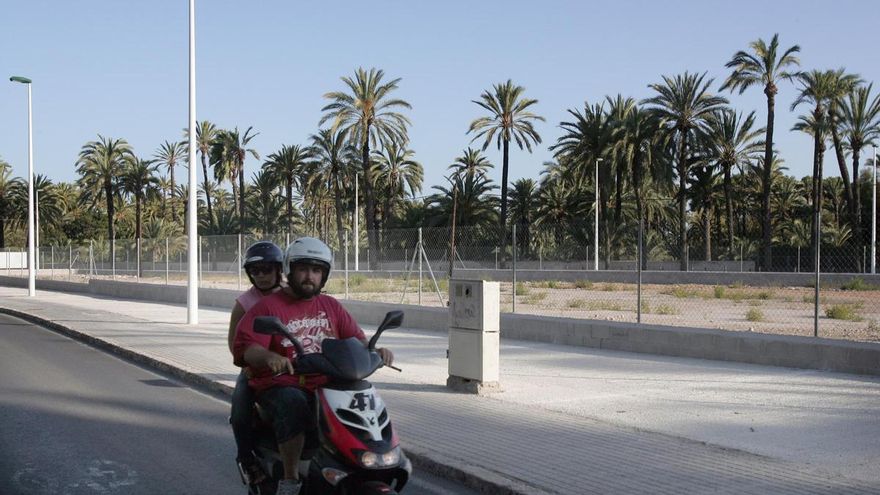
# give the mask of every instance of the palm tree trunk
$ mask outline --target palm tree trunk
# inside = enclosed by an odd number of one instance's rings
[[[680,132],[679,155],[678,159],[679,189],[679,200],[680,256],[680,271],[687,271],[688,267],[687,252],[688,239],[687,230],[686,205],[687,175],[686,151],[687,147],[687,131]]]
[[[506,227],[507,213],[508,176],[509,172],[509,140],[503,140],[503,160],[502,173],[501,196],[501,207],[499,223],[500,233],[499,237],[501,241],[499,247],[499,251],[503,253],[508,243],[508,239]],[[506,258],[502,256],[501,268],[506,267]]]
[[[765,142],[764,165],[762,180],[762,195],[761,200],[762,212],[762,271],[770,271],[772,263],[772,220],[770,208],[770,204],[773,156],[773,140],[775,109],[775,100],[776,86],[771,84],[764,88],[767,96],[767,107],[768,111]]]
[[[286,231],[288,235],[292,234],[292,184],[293,180],[292,173],[288,172],[286,178],[286,220],[287,229]]]
[[[711,239],[712,235],[711,230],[711,219],[712,213],[710,205],[705,205],[703,214],[704,242],[704,259],[707,263],[712,260],[711,247]]]
[[[209,181],[207,164],[204,150],[201,154],[201,162],[203,170],[204,178],[204,189],[206,198],[207,210],[209,220],[208,224],[213,232],[214,226],[214,219],[212,207],[211,195],[209,189]]]
[[[175,183],[174,168],[173,164],[169,166],[170,186],[170,192],[169,196],[171,203],[171,209],[172,221],[177,221],[176,209],[174,200],[175,194]]]
[[[814,149],[813,170],[812,183],[813,189],[812,193],[813,205],[812,234],[812,243],[813,259],[816,260],[816,255],[819,245],[820,228],[819,223],[819,214],[821,211],[821,202],[822,196],[821,187],[822,159],[823,161],[822,150],[822,144],[823,136],[819,135],[814,135]],[[815,113],[819,114],[818,107]],[[818,267],[813,268],[818,270]]]
[[[230,182],[233,190],[233,205],[236,212],[239,211],[239,203],[238,184],[235,176],[230,178]],[[241,222],[238,223],[241,225]],[[241,233],[241,230],[238,231]]]
[[[835,150],[836,157],[844,185],[844,193],[846,200],[847,208],[850,218],[854,220],[856,217],[858,207],[854,200],[854,196],[853,187],[855,183],[855,177],[851,183],[848,170],[843,151],[842,144],[837,127],[836,121],[833,117],[829,116],[831,120],[831,132]],[[854,224],[854,229],[857,228]]]
[[[861,212],[862,208],[861,201],[861,194],[859,184],[860,178],[859,174],[860,160],[860,147],[857,146],[852,148],[853,172],[852,187],[854,194],[853,200],[855,207],[854,235],[856,247],[860,247],[865,245],[865,239],[863,238],[862,229]],[[858,272],[864,272],[864,261],[862,256],[858,256]]]
[[[340,187],[339,186],[339,172],[337,164],[334,162],[331,167],[332,172],[331,176],[333,183],[335,207],[336,209],[336,225],[338,245],[340,248],[344,245],[343,230],[343,211]]]
[[[108,235],[108,240],[110,244],[111,257],[115,252],[115,242],[114,219],[115,212],[113,202],[112,185],[109,181],[105,181],[104,187],[107,205]]]
[[[243,162],[239,164],[238,171],[238,177],[239,187],[238,191],[239,195],[239,206],[240,210],[239,217],[240,228],[239,232],[244,234],[245,228],[245,201],[244,197],[245,193],[244,170],[243,166],[244,167]]]
[[[608,188],[604,188],[600,187],[599,194],[600,198],[599,205],[599,209],[603,214],[599,216],[604,236],[604,253],[603,260],[605,270],[610,270],[611,250],[611,244],[610,225],[612,223],[605,212],[606,208],[604,207],[608,204],[609,200]]]
[[[369,155],[370,150],[368,137],[369,133],[367,128],[362,149],[362,160],[364,183],[364,194],[366,202],[366,210],[365,215],[368,238],[368,249],[371,254],[369,257],[369,265],[371,270],[378,268],[376,252],[378,245],[378,241],[375,222],[376,216],[376,210],[375,199],[372,184],[372,176],[370,168]]]
[[[729,256],[733,256],[734,242],[734,221],[732,199],[732,186],[731,167],[725,164],[724,169],[724,189],[728,238],[728,252]]]

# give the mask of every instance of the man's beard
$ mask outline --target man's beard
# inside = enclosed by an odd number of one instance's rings
[[[288,284],[292,292],[299,297],[304,299],[308,299],[313,297],[319,294],[322,289],[318,286],[314,286],[310,284],[308,287],[304,286],[293,279],[293,277],[288,277]]]

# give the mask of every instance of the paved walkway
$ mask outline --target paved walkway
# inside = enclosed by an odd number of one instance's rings
[[[503,341],[501,360],[502,391],[483,398],[446,390],[446,334],[403,329],[386,333],[382,344],[393,349],[403,374],[385,368],[372,377],[388,405],[402,443],[419,467],[463,481],[488,493],[535,494],[642,493],[820,494],[835,493],[880,493],[880,378],[567,347],[516,341]],[[186,307],[40,291],[31,299],[23,289],[0,287],[0,309],[49,321],[56,328],[206,387],[228,391],[237,373],[226,350],[225,338],[228,312],[201,308],[199,326],[185,326]]]

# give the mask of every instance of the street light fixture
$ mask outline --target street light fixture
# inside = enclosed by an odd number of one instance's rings
[[[28,263],[28,296],[32,297],[35,296],[35,280],[36,276],[35,267],[34,217],[34,188],[32,132],[32,99],[31,88],[32,80],[28,78],[19,76],[12,76],[9,81],[26,84],[28,92]]]
[[[597,158],[595,161],[595,192],[594,203],[595,211],[594,234],[594,271],[598,271],[598,246],[599,224],[599,162],[603,161],[603,158]]]

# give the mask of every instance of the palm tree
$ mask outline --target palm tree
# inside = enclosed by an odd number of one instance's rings
[[[855,238],[859,244],[865,243],[861,232],[861,195],[859,182],[860,172],[860,152],[865,146],[874,144],[874,140],[880,135],[880,95],[876,95],[871,100],[872,83],[867,86],[861,86],[852,91],[839,107],[839,116],[846,142],[852,153],[852,163],[854,202],[856,206],[855,229]]]
[[[536,218],[536,212],[538,201],[538,190],[537,185],[533,179],[527,178],[521,178],[513,183],[513,188],[511,196],[511,206],[510,213],[512,223],[517,226],[517,230],[518,252],[524,257],[529,257],[532,235],[531,228]]]
[[[286,202],[286,232],[290,235],[293,231],[293,190],[296,180],[304,166],[313,158],[313,151],[308,147],[282,145],[282,149],[267,156],[267,160],[263,164],[262,169],[269,175],[262,181],[273,180],[277,184],[284,184]]]
[[[841,177],[844,187],[844,194],[851,219],[855,222],[858,209],[854,199],[854,188],[857,182],[857,173],[851,182],[844,154],[842,142],[840,135],[840,107],[846,98],[862,81],[857,75],[845,73],[845,68],[829,71],[829,79],[831,86],[831,91],[827,107],[829,128]]]
[[[175,205],[174,191],[176,186],[175,181],[174,169],[179,160],[186,160],[187,146],[185,142],[173,142],[165,141],[155,153],[154,158],[161,164],[165,165],[168,169],[170,181],[170,187],[171,217],[173,221],[178,221]]]
[[[813,220],[813,241],[814,257],[820,241],[820,214],[822,207],[822,182],[824,153],[826,148],[825,141],[829,132],[829,125],[827,111],[827,106],[835,91],[836,79],[835,72],[830,70],[823,71],[817,70],[798,74],[798,80],[801,85],[801,90],[791,106],[792,110],[803,103],[813,104],[813,109],[810,114],[799,117],[799,121],[793,126],[793,130],[799,130],[812,136],[814,140],[812,186]]]
[[[688,144],[695,132],[703,131],[710,116],[715,110],[728,103],[726,98],[710,94],[708,89],[714,79],[703,82],[706,74],[699,75],[686,72],[673,78],[663,76],[664,84],[652,84],[648,86],[657,92],[657,96],[643,100],[648,104],[653,105],[653,110],[666,122],[666,126],[673,135],[677,145],[676,171],[679,179],[679,245],[681,256],[680,266],[682,271],[687,271],[687,259],[684,255],[687,244],[687,230],[686,203],[687,179],[689,167]]]
[[[135,201],[136,222],[135,233],[136,240],[142,238],[142,207],[148,198],[156,194],[159,187],[159,180],[157,176],[158,164],[155,160],[145,160],[132,156],[126,165],[120,178],[121,182],[122,190],[132,196]]]
[[[354,160],[355,149],[347,144],[347,131],[341,130],[334,132],[330,129],[321,129],[318,134],[310,136],[314,156],[317,162],[317,172],[327,177],[333,191],[336,214],[336,226],[338,246],[343,246],[344,241],[343,236],[343,214],[342,191],[341,184],[345,178],[347,169]]]
[[[377,204],[373,188],[374,181],[370,161],[370,150],[387,141],[405,142],[410,121],[395,109],[412,108],[406,100],[390,98],[389,94],[398,88],[400,77],[383,84],[384,71],[373,68],[367,71],[360,67],[356,72],[354,78],[346,77],[342,78],[350,93],[340,91],[327,93],[324,97],[333,101],[321,109],[325,113],[318,125],[332,120],[331,132],[343,130],[353,145],[360,148],[362,156],[362,166],[369,248],[375,251],[378,246],[376,223]],[[374,269],[377,265],[377,257],[371,257],[371,264]]]
[[[663,168],[659,166],[663,161],[654,158],[660,135],[660,123],[653,112],[648,111],[636,105],[632,105],[624,114],[620,126],[617,130],[618,138],[615,144],[615,154],[619,155],[623,162],[623,166],[629,169],[632,181],[640,232],[644,226],[644,187],[646,173],[657,182],[661,184],[666,182],[663,178],[664,172]],[[647,267],[647,259],[643,250],[643,257],[641,261],[643,268]]]
[[[89,142],[82,147],[77,159],[77,171],[80,176],[77,183],[81,189],[80,203],[94,206],[97,201],[104,199],[106,203],[107,221],[107,233],[111,246],[115,241],[115,231],[114,227],[115,213],[114,200],[118,198],[120,193],[120,179],[126,164],[133,156],[132,147],[123,139],[105,138],[98,134],[98,140]]]
[[[740,94],[753,85],[762,85],[767,99],[767,120],[763,164],[773,164],[773,141],[775,110],[775,97],[778,92],[777,82],[784,80],[792,81],[799,73],[795,70],[788,70],[801,65],[796,55],[800,50],[800,46],[795,45],[784,50],[779,57],[778,33],[773,36],[768,46],[761,38],[750,43],[753,53],[738,51],[725,66],[734,70],[721,86],[721,92],[728,88],[731,92],[738,89]],[[771,267],[772,232],[770,202],[771,182],[771,170],[767,166],[762,172],[762,238],[763,266],[766,271]]]
[[[461,156],[455,158],[455,162],[447,168],[457,174],[471,176],[477,174],[486,175],[490,169],[494,168],[494,165],[489,162],[488,158],[483,155],[480,150],[476,150],[469,147],[463,151]]]
[[[718,188],[718,182],[719,174],[713,163],[705,166],[694,166],[691,170],[691,174],[689,195],[693,200],[697,212],[701,218],[704,241],[704,260],[708,262],[712,260],[711,238],[711,220]]]
[[[524,146],[531,154],[533,144],[541,144],[541,138],[533,126],[533,121],[544,121],[544,118],[529,111],[529,107],[536,104],[539,100],[521,97],[526,88],[515,85],[510,79],[504,83],[494,84],[492,92],[484,91],[481,96],[481,100],[472,101],[489,112],[489,116],[480,117],[472,121],[467,132],[476,133],[472,142],[485,137],[482,150],[486,150],[494,138],[499,149],[503,148],[502,157],[501,212],[499,220],[501,230],[505,232],[507,217],[507,200],[509,165],[509,143],[513,139],[521,150]]]
[[[212,194],[215,190],[210,183],[211,181],[208,174],[208,158],[211,152],[211,148],[217,137],[219,132],[215,125],[208,121],[204,120],[197,123],[196,127],[197,137],[197,147],[200,154],[204,180],[202,188],[205,193],[206,202],[208,217],[208,221],[207,225],[209,229],[213,229],[214,223],[214,218],[212,202]],[[189,132],[189,128],[184,128],[184,138],[188,142]]]
[[[414,151],[406,147],[406,143],[400,144],[393,142],[388,142],[379,153],[378,149],[373,152],[376,158],[373,167],[373,176],[376,181],[376,188],[381,189],[384,197],[384,204],[382,210],[382,227],[387,228],[392,208],[397,203],[403,201],[406,197],[408,188],[410,197],[415,197],[416,192],[420,191],[424,177],[424,170],[421,164],[414,159]]]
[[[259,159],[259,155],[256,150],[247,147],[250,141],[259,133],[251,134],[253,127],[249,127],[242,135],[237,127],[233,131],[225,130],[219,131],[211,149],[211,161],[215,169],[215,176],[220,180],[230,180],[238,209],[239,215],[239,231],[243,233],[245,228],[244,175],[244,162],[247,155],[252,155],[255,159]]]
[[[258,172],[253,174],[252,179],[254,194],[248,195],[249,200],[247,206],[264,236],[275,231],[281,213],[281,198],[274,192],[278,182],[276,177],[265,167]],[[292,225],[295,219],[301,221],[298,212],[288,209],[286,221],[288,232],[292,232]],[[291,207],[289,202],[287,208]]]
[[[714,161],[723,173],[723,180],[728,236],[728,251],[732,253],[734,241],[734,228],[732,182],[732,170],[734,166],[742,168],[753,162],[765,143],[757,138],[765,132],[764,128],[752,130],[755,120],[755,113],[751,112],[743,118],[742,114],[730,109],[720,109],[714,113],[708,123],[706,140],[710,155],[709,159]]]
[[[12,177],[12,167],[0,157],[0,248],[6,247],[5,240],[5,231],[6,223],[17,216],[13,203],[11,199],[16,196],[16,191],[26,186],[23,180],[17,177]]]

